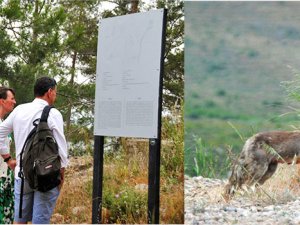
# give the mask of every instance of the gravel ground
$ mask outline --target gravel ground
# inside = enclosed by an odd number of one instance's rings
[[[226,183],[225,180],[212,179],[200,177],[195,177],[191,178],[186,176],[185,179],[185,224],[247,224],[262,224],[267,225],[300,224],[300,197],[291,194],[290,189],[283,190],[278,198],[275,202],[270,200],[264,200],[269,197],[265,194],[264,197],[259,198],[256,189],[256,193],[241,193],[233,198],[229,203],[225,202],[221,194]]]

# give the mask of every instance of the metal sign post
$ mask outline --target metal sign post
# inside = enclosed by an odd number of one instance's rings
[[[101,25],[102,29],[99,33],[97,60],[96,92],[95,107],[94,137],[95,142],[94,153],[93,192],[92,219],[92,224],[97,224],[102,222],[102,201],[104,140],[104,136],[134,137],[149,138],[149,159],[148,182],[148,224],[159,224],[160,174],[161,128],[162,98],[162,92],[164,60],[166,27],[166,8],[144,13],[137,13],[116,18],[108,18],[102,21]],[[135,43],[129,47],[128,43]]]
[[[161,56],[160,69],[161,67],[160,74],[159,89],[158,110],[157,117],[158,115],[157,132],[157,139],[149,139],[149,162],[148,183],[149,183],[148,190],[148,224],[159,224],[159,220],[160,190],[160,167],[161,145],[161,124],[162,102],[163,85],[164,65],[165,44],[166,28],[166,19],[167,11],[165,8],[163,18],[162,41]]]
[[[102,197],[103,171],[103,167],[104,163],[103,159],[104,151],[104,136],[95,136],[94,141],[95,142],[94,149],[94,161],[93,182],[93,191],[92,212],[92,222],[93,224],[97,224],[101,223],[102,217]]]
[[[159,217],[160,189],[160,139],[150,139],[149,142],[149,168],[148,181],[149,185],[148,190],[148,224],[159,224]]]

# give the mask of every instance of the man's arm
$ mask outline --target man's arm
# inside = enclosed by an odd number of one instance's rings
[[[11,169],[14,169],[16,165],[16,161],[15,160],[11,158],[9,144],[8,135],[12,132],[13,126],[13,111],[7,118],[7,119],[0,124],[0,153],[5,162],[6,162]]]
[[[8,167],[13,170],[15,169],[16,165],[16,160],[12,158],[10,154],[1,154],[2,158],[3,158],[5,163],[7,163]]]
[[[59,149],[59,153],[61,160],[61,167],[65,169],[68,163],[68,154],[67,143],[65,138],[63,124],[63,120],[62,116],[59,111],[55,110],[57,109],[52,109],[49,113],[53,113],[50,118],[49,116],[49,124],[48,122],[49,128],[53,131],[53,135],[58,145]]]
[[[63,185],[64,181],[64,176],[65,168],[61,168],[60,172],[61,178],[61,182],[59,186],[59,188],[60,190]]]
[[[10,122],[6,120],[0,124],[0,154],[9,154],[9,144],[7,140],[8,135],[12,132],[12,124],[8,123]]]
[[[53,130],[53,135],[58,145],[59,149],[59,153],[61,160],[61,167],[62,167],[60,171],[61,177],[61,182],[59,186],[59,189],[61,189],[63,185],[64,181],[64,175],[65,169],[68,163],[68,154],[67,145],[64,133],[63,123],[63,119],[61,114],[57,111],[52,121],[50,120],[52,123],[53,124],[49,125],[51,130]]]

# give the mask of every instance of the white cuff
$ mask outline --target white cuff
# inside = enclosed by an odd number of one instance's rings
[[[0,154],[2,155],[9,154],[10,153],[9,149],[0,149]]]

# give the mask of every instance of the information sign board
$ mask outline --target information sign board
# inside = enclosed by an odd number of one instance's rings
[[[105,136],[137,137],[144,138],[157,138],[158,124],[159,94],[161,70],[162,52],[163,14],[165,10],[161,9],[151,11],[103,19],[101,19],[98,39],[96,83],[95,110],[94,135]]]

